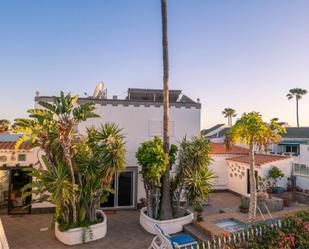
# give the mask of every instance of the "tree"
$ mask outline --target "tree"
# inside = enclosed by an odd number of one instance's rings
[[[268,175],[268,179],[271,180],[272,184],[271,182],[271,187],[272,189],[277,186],[278,179],[279,181],[283,176],[284,178],[284,174],[278,167],[274,166],[269,170]]]
[[[159,137],[155,137],[153,140],[144,142],[139,147],[136,153],[136,157],[138,162],[142,167],[141,172],[143,178],[147,201],[147,214],[149,217],[157,219],[158,217],[158,211],[159,199],[160,195],[161,179],[166,170],[166,166],[169,159],[164,150],[162,141]]]
[[[177,218],[183,216],[189,204],[196,206],[200,206],[207,196],[212,188],[210,181],[214,177],[211,171],[209,171],[208,166],[211,161],[211,157],[209,156],[210,150],[210,143],[203,135],[193,137],[190,141],[185,137],[181,142],[179,148],[177,164],[175,171],[175,176],[172,182],[173,204],[174,210]],[[184,201],[184,208],[180,208],[180,203]]]
[[[41,101],[37,103],[44,109],[34,109],[27,111],[30,113],[30,117],[35,119],[16,119],[14,125],[15,131],[19,132],[26,133],[17,143],[17,146],[31,137],[32,142],[41,146],[47,154],[51,164],[55,163],[55,157],[51,154],[53,150],[51,142],[57,142],[61,146],[63,159],[68,167],[71,176],[72,196],[72,211],[73,223],[76,223],[77,219],[76,201],[76,183],[74,169],[75,166],[73,162],[74,152],[74,145],[73,141],[74,137],[74,129],[80,122],[84,121],[88,118],[99,117],[94,112],[94,107],[92,103],[83,104],[76,106],[78,98],[78,95],[72,97],[70,93],[66,95],[62,92],[61,92],[59,97],[54,97],[52,103]]]
[[[285,128],[282,128],[273,118],[269,124],[264,122],[261,115],[257,112],[252,112],[250,113],[244,113],[240,119],[231,128],[227,137],[227,143],[235,143],[239,142],[249,146],[249,163],[250,193],[249,216],[249,222],[252,223],[255,221],[256,215],[257,202],[256,185],[256,180],[254,175],[255,157],[255,149],[261,149],[268,150],[269,144],[274,143],[278,143],[281,137],[281,134],[285,132]]]
[[[223,114],[225,118],[228,118],[228,124],[230,128],[232,125],[232,118],[237,116],[236,111],[234,109],[230,108],[226,108],[222,111],[222,115]]]
[[[288,99],[289,100],[293,99],[295,96],[296,102],[296,113],[297,123],[297,127],[299,127],[299,103],[298,103],[300,99],[301,99],[303,95],[307,94],[307,90],[306,89],[296,88],[292,88],[294,89],[290,89],[288,94],[286,96]]]
[[[162,28],[162,36],[163,58],[163,138],[164,152],[168,155],[170,150],[169,145],[169,67],[168,44],[168,29],[167,6],[167,0],[161,0],[161,6]],[[163,220],[171,219],[173,217],[172,212],[170,182],[170,169],[167,163],[165,172],[163,176],[162,183],[163,187],[162,188],[161,206],[160,211],[160,215]]]
[[[73,97],[69,94],[65,95],[61,92],[60,97],[54,97],[54,103],[38,102],[45,109],[32,109],[28,111],[30,114],[30,119],[15,119],[14,131],[26,134],[20,138],[16,144],[16,149],[25,141],[31,142],[34,147],[38,146],[46,153],[43,157],[45,168],[35,168],[29,169],[32,177],[33,175],[33,182],[24,187],[24,198],[32,194],[34,194],[39,197],[32,202],[39,202],[48,201],[56,205],[55,220],[59,223],[60,230],[65,230],[76,227],[87,227],[97,222],[96,210],[100,207],[100,203],[105,202],[112,191],[111,186],[114,174],[124,169],[125,165],[125,146],[124,139],[119,128],[113,124],[104,124],[98,129],[88,128],[86,134],[79,136],[74,131],[74,127],[88,118],[96,117],[94,103],[88,103],[77,105],[78,96]]]
[[[9,121],[5,119],[1,119],[0,122],[0,133],[3,133],[8,131],[9,129],[10,123]]]

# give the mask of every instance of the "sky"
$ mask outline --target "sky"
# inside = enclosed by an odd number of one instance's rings
[[[160,0],[55,0],[51,1],[33,0],[0,0],[0,119],[4,118],[12,120],[17,117],[26,117],[26,110],[33,107],[35,92],[39,91],[40,95],[57,95],[62,90],[83,96],[85,92],[91,95],[98,81],[103,80],[110,96],[115,95],[124,97],[128,87],[143,88],[162,88],[162,61]],[[300,87],[309,90],[309,31],[308,0],[168,0],[170,71],[170,89],[181,89],[183,93],[194,99],[200,98],[202,105],[202,129],[216,124],[227,122],[222,115],[222,110],[227,107],[235,108],[240,117],[243,112],[259,111],[265,120],[275,117],[292,125],[296,125],[295,102],[287,100],[286,95],[291,88]],[[300,102],[300,125],[309,127],[309,93]]]

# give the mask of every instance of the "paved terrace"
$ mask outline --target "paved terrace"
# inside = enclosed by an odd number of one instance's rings
[[[139,224],[139,211],[119,211],[114,214],[107,214],[108,218],[108,232],[106,237],[100,240],[76,246],[66,246],[57,240],[54,234],[54,230],[51,226],[52,222],[52,214],[40,214],[7,216],[1,216],[1,218],[9,244],[10,249],[70,249],[68,248],[77,249],[92,249],[96,248],[113,249],[144,249],[149,247],[153,238],[153,236],[145,232]],[[40,231],[41,228],[47,228],[49,229],[46,231]]]

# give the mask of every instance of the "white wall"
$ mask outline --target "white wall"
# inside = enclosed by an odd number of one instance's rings
[[[302,163],[300,164],[305,164],[309,165],[309,144],[301,144],[300,147],[300,154],[298,158],[298,161],[295,160],[295,162]]]
[[[85,133],[87,127],[93,126],[97,128],[100,127],[101,123],[116,123],[120,128],[124,128],[122,132],[125,136],[127,153],[126,156],[127,166],[138,166],[135,156],[136,148],[143,142],[152,139],[154,135],[162,135],[162,130],[163,110],[162,106],[156,107],[152,105],[146,107],[143,105],[138,106],[128,105],[130,106],[118,105],[113,106],[112,104],[104,105],[96,104],[96,113],[100,115],[100,118],[89,119],[78,126],[78,129],[81,134]],[[172,106],[170,109],[171,133],[170,143],[176,144],[185,136],[189,137],[196,135],[200,132],[200,110],[194,107],[188,108],[183,107],[177,108]],[[139,175],[138,188],[138,200],[145,196],[143,183]]]
[[[309,189],[309,177],[307,176],[308,177],[304,176],[296,176],[296,185],[303,189]]]
[[[16,167],[16,164],[18,164],[22,167],[23,166],[29,166],[30,164],[34,164],[38,161],[37,158],[36,153],[36,149],[32,149],[30,150],[20,150],[17,152],[16,153],[12,150],[0,150],[0,157],[3,156],[4,156],[8,159],[5,161],[1,161],[0,164],[1,168],[4,163],[8,167],[13,166],[11,167]],[[26,160],[24,161],[19,161],[18,159],[18,155],[20,154],[25,154],[26,156]]]
[[[250,166],[247,164],[230,161],[228,161],[228,188],[233,191],[240,194],[245,195],[247,195],[247,170]],[[278,167],[284,173],[284,177],[279,181],[278,182],[277,186],[279,186],[285,188],[287,187],[287,178],[290,177],[292,166],[292,159],[288,158],[290,159],[287,159],[263,165],[254,169],[258,171],[258,176],[264,177],[268,176],[268,171],[274,166]],[[239,177],[240,173],[243,176]],[[235,172],[238,175],[236,176],[235,177]],[[232,168],[234,168],[234,171],[232,171]],[[234,175],[232,176],[232,178],[230,174]],[[235,168],[237,168],[236,172],[235,169]],[[244,175],[241,173],[244,172]]]
[[[262,172],[261,172],[263,176],[267,176],[268,175],[268,171],[274,166],[278,167],[283,173],[284,175],[285,176],[278,181],[277,185],[286,189],[287,187],[287,182],[288,184],[287,177],[288,179],[291,175],[292,165],[293,159],[291,158],[289,159],[283,160],[275,162],[268,164],[262,166]]]
[[[228,156],[226,155],[213,155],[215,154],[211,155],[211,156],[213,160],[209,166],[209,169],[213,172],[216,177],[215,179],[211,181],[215,190],[226,189],[228,188],[227,169],[227,165],[226,158],[228,158]]]
[[[229,189],[235,192],[243,195],[247,195],[247,171],[248,165],[246,164],[231,161],[227,161],[228,166],[227,170],[228,176],[228,189]]]

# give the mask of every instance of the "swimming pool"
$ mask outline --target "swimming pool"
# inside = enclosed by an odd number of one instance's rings
[[[234,219],[230,218],[230,219],[219,220],[214,222],[217,226],[231,233],[233,233],[246,229],[248,226],[246,224]]]
[[[228,218],[228,219],[219,220],[214,222],[213,223],[217,225],[219,227],[231,233],[234,233],[240,231],[245,230],[250,226],[237,220],[232,218]],[[279,219],[275,219],[271,220],[267,220],[259,223],[264,223],[268,225],[270,225],[278,221],[279,221]]]

